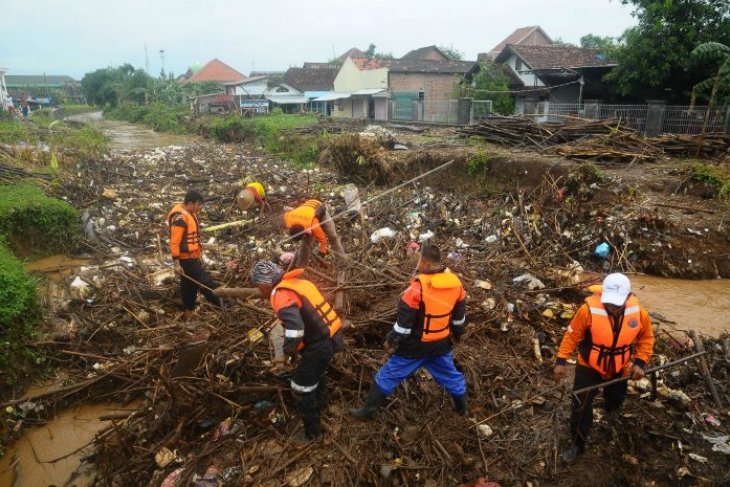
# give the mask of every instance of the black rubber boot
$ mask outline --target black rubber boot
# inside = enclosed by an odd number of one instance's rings
[[[317,405],[316,391],[310,392],[298,395],[299,403],[299,407],[302,417],[304,429],[304,433],[302,437],[294,438],[299,443],[305,443],[321,439],[322,434],[322,430],[319,409]]]
[[[377,411],[385,402],[386,396],[382,394],[376,385],[373,385],[369,392],[369,393],[362,408],[354,409],[350,409],[350,414],[359,419],[370,420],[374,418]]]
[[[574,463],[585,451],[585,443],[581,441],[577,441],[561,454],[561,459],[564,463],[569,465]]]
[[[455,395],[451,395],[454,405],[457,414],[464,416],[468,415],[468,407],[465,395],[457,395],[453,394]]]

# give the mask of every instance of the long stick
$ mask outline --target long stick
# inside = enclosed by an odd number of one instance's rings
[[[718,407],[718,408],[722,408],[722,404],[711,375],[707,362],[703,355],[699,360],[701,369],[714,400]],[[698,352],[705,352],[704,345],[700,336],[695,330],[691,330],[691,335]]]
[[[619,378],[613,379],[603,383],[587,387],[573,391],[574,397],[580,402],[578,395],[587,392],[629,380],[631,376],[625,376]],[[646,370],[645,374],[661,370],[675,366],[696,358],[704,356],[708,352],[702,351],[680,359],[658,366]]]

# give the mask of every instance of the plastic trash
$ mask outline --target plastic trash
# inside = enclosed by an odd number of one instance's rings
[[[170,473],[163,481],[159,487],[174,487],[178,486],[182,473],[184,470],[183,468],[179,468]]]
[[[379,242],[384,239],[390,239],[396,236],[396,232],[387,226],[383,228],[379,229],[372,233],[370,237],[371,242],[375,244]]]
[[[610,247],[608,243],[604,242],[595,247],[594,254],[594,255],[602,259],[607,259],[610,253]]]
[[[193,484],[191,484],[195,487],[216,487],[222,485],[219,478],[220,471],[218,467],[214,465],[210,465],[206,470],[205,474],[200,478],[194,479]]]
[[[428,230],[428,231],[419,235],[418,241],[422,243],[434,237],[434,232],[430,230]]]
[[[485,439],[490,437],[492,436],[494,432],[492,428],[487,424],[480,424],[477,428],[480,436]]]
[[[410,256],[411,255],[420,251],[420,245],[416,242],[412,241],[406,244],[406,255]]]
[[[513,284],[519,284],[526,283],[529,290],[540,289],[544,289],[545,287],[544,283],[531,274],[527,273],[517,277],[513,279]]]
[[[487,243],[493,243],[497,241],[498,239],[499,238],[495,235],[490,235],[485,239]]]
[[[448,259],[456,262],[460,261],[462,257],[460,253],[458,252],[449,252],[448,256],[447,257]]]
[[[91,289],[89,284],[83,280],[80,276],[76,276],[70,285],[71,293],[75,298],[80,299],[85,299],[90,293]]]

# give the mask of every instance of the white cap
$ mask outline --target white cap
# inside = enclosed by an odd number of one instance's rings
[[[611,304],[619,306],[623,306],[625,303],[627,298],[631,291],[631,283],[627,276],[620,273],[614,273],[608,275],[603,281],[601,298],[601,302],[605,304]]]

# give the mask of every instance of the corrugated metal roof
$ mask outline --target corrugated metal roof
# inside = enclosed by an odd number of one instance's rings
[[[268,96],[269,101],[278,104],[282,105],[289,104],[305,104],[309,101],[306,97],[302,96],[277,96]]]
[[[321,102],[328,101],[334,101],[334,100],[350,98],[351,94],[347,93],[331,93],[316,98],[312,101],[318,101],[316,102],[323,101]]]
[[[369,89],[364,89],[358,90],[352,93],[352,95],[374,95],[381,92],[386,91],[382,88],[371,88]]]

